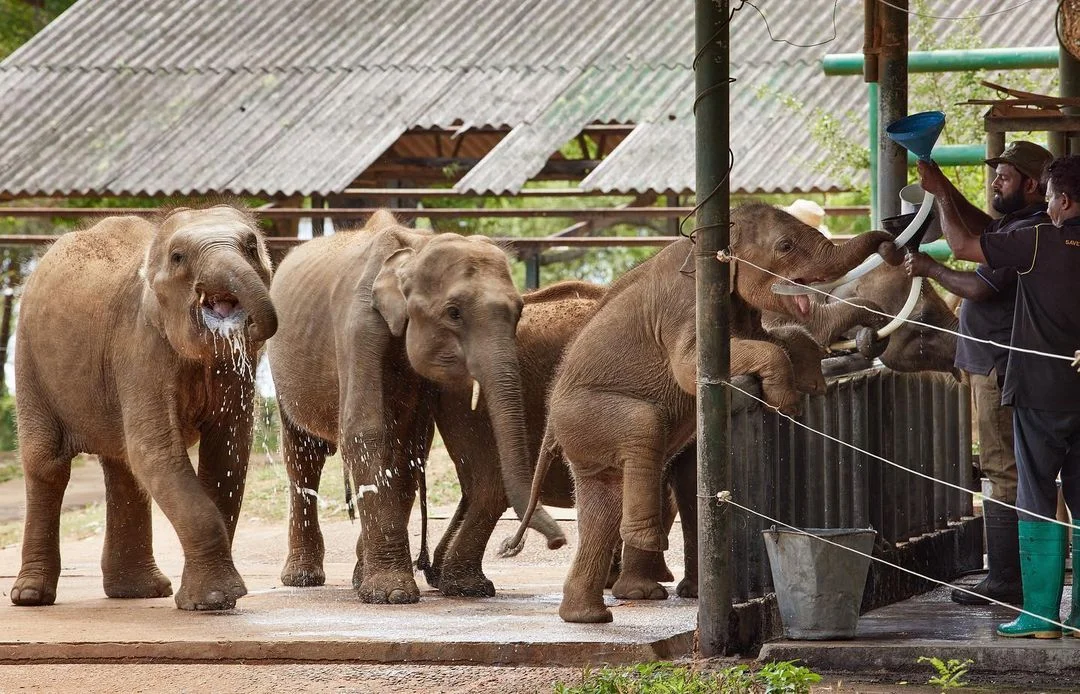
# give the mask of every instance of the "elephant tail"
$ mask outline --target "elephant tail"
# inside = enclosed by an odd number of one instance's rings
[[[416,570],[423,571],[425,578],[429,585],[435,586],[437,582],[431,562],[428,544],[428,507],[426,493],[426,464],[418,468],[417,473],[420,500],[421,520],[421,536],[419,553],[415,565]]]
[[[343,464],[344,487],[345,497],[345,503],[350,521],[355,522],[355,499],[350,478],[349,470],[347,465]]]
[[[528,507],[520,521],[518,529],[513,536],[504,540],[500,547],[498,554],[503,557],[510,557],[518,555],[524,547],[524,535],[531,522],[540,498],[542,486],[552,462],[561,452],[561,448],[555,440],[549,427],[546,427],[536,469],[534,473]],[[566,544],[565,536],[561,532],[556,536],[548,537],[548,549],[556,549]]]

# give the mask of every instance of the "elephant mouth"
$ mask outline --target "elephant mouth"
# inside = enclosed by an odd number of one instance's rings
[[[247,315],[241,306],[238,298],[232,293],[225,291],[217,291],[213,292],[199,292],[198,308],[204,324],[214,332],[230,332],[243,326]]]

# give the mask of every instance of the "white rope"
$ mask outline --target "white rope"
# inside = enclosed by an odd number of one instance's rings
[[[726,251],[719,251],[716,256],[720,262],[726,262],[732,260],[746,264],[760,271],[799,287],[806,288],[840,302],[892,320],[897,320],[898,316],[866,307],[860,304],[838,297],[809,285],[804,285],[757,265],[751,261],[736,256]],[[1003,349],[1072,362],[1080,357],[1076,354],[1068,356],[1013,346],[986,339],[966,335],[938,326],[911,319],[905,319],[905,322],[946,333],[959,338],[993,346]]]
[[[899,469],[933,482],[962,492],[974,498],[978,493],[960,486],[907,467],[835,437],[827,433],[815,429],[782,412],[771,404],[734,384],[729,381],[722,381],[723,384],[764,405],[775,412],[779,416],[787,419],[796,425],[802,428]],[[1070,523],[1022,509],[1014,505],[991,499],[995,504],[1018,511],[1028,516],[1074,529],[1078,527]]]
[[[997,605],[1005,607],[1015,612],[1034,617],[1059,627],[1067,631],[1080,631],[1061,622],[1053,620],[1007,603],[999,601],[977,592],[939,580],[906,568],[883,559],[840,544],[805,531],[801,529],[778,520],[735,502],[731,497],[730,492],[722,491],[715,495],[718,502],[729,504],[761,518],[776,525],[782,526],[796,532],[864,557],[879,563],[942,586],[951,587],[961,592],[984,599]],[[1080,587],[1074,584],[1074,590]]]
[[[996,11],[984,14],[951,16],[945,15],[937,15],[926,13],[915,12],[891,3],[886,0],[879,0],[880,3],[901,12],[911,15],[929,18],[952,20],[965,20],[989,17],[1013,11],[1028,4],[1036,0],[1025,0],[1015,5]]]

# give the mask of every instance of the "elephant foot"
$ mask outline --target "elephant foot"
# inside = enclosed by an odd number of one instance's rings
[[[60,572],[46,572],[39,569],[24,568],[19,574],[10,592],[10,599],[14,605],[23,606],[41,606],[54,604],[56,597],[56,588]]]
[[[571,604],[564,598],[559,610],[560,617],[563,621],[573,623],[609,623],[613,621],[613,617],[611,611],[601,603],[592,605],[579,605]]]
[[[167,597],[173,594],[171,582],[154,564],[139,571],[104,571],[103,585],[106,596],[110,598],[127,599],[138,599]]]
[[[220,610],[233,609],[238,599],[247,593],[246,586],[230,560],[226,560],[212,565],[193,567],[189,562],[185,566],[180,588],[175,597],[176,606],[182,610]]]
[[[438,589],[441,578],[441,567],[433,565],[422,570],[426,582],[430,587]]]
[[[619,599],[638,600],[663,600],[668,597],[667,590],[657,582],[645,577],[623,575],[612,587],[612,595]]]
[[[651,570],[647,577],[661,583],[674,581],[674,575],[664,561],[661,559]]]
[[[621,538],[626,545],[646,551],[662,552],[668,549],[668,538],[662,527],[655,523],[643,523],[639,524],[629,523],[623,523],[620,529]]]
[[[686,598],[698,598],[698,585],[696,580],[691,580],[687,578],[683,578],[676,587],[676,592],[679,597]]]
[[[459,597],[493,597],[496,593],[493,583],[481,573],[463,574],[453,575],[444,573],[439,580],[439,590],[444,596]]]
[[[352,574],[352,583],[353,589],[359,591],[361,588],[363,581],[363,564],[362,559],[356,562]]]
[[[295,556],[290,554],[280,575],[280,579],[283,585],[295,587],[308,587],[321,586],[325,584],[325,574],[321,560],[302,556]]]
[[[419,590],[411,572],[401,572],[387,571],[370,575],[363,580],[358,590],[361,601],[365,603],[382,604],[411,604],[419,601]]]

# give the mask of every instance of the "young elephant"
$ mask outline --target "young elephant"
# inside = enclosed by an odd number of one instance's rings
[[[264,243],[250,214],[227,205],[204,209],[175,209],[154,223],[133,217],[109,217],[87,230],[65,234],[45,253],[24,289],[17,329],[16,370],[19,443],[26,482],[27,503],[22,567],[10,594],[15,605],[46,605],[55,602],[60,563],[58,536],[61,504],[75,453],[97,453],[104,471],[107,509],[102,568],[106,596],[129,598],[170,596],[171,584],[154,563],[151,544],[151,497],[162,508],[180,538],[186,560],[181,585],[174,598],[179,609],[230,609],[247,590],[232,561],[231,544],[243,495],[253,424],[254,366],[261,343],[276,332],[277,320],[268,292],[271,272]],[[194,471],[186,449],[199,441],[199,473]]]
[[[662,475],[666,461],[683,448],[694,434],[696,382],[695,276],[680,271],[694,250],[690,240],[678,241],[619,279],[567,352],[551,393],[545,446],[558,445],[572,466],[578,503],[579,545],[564,587],[560,616],[571,622],[606,622],[612,618],[602,599],[607,559],[620,535],[625,544],[645,550],[662,551],[668,546],[662,523]],[[836,247],[817,231],[769,205],[748,204],[732,211],[731,249],[733,256],[802,283],[829,281],[848,271],[892,237],[885,232],[870,232]],[[731,374],[757,373],[767,401],[784,411],[794,411],[798,403],[791,361],[784,349],[761,328],[760,311],[767,310],[802,316],[809,310],[807,298],[780,296],[770,290],[776,279],[746,263],[735,267],[731,314]]]
[[[360,230],[314,239],[287,255],[275,277],[271,292],[281,318],[281,328],[267,347],[282,419],[284,457],[290,481],[289,555],[280,577],[284,585],[322,585],[324,549],[314,496],[327,454],[340,447],[347,476],[356,487],[362,525],[353,580],[364,603],[411,603],[420,599],[409,552],[407,521],[416,495],[417,473],[427,455],[433,431],[433,386],[478,390],[483,394],[491,420],[507,497],[521,514],[527,504],[532,465],[528,457],[515,333],[523,303],[513,283],[506,253],[485,237],[438,234],[401,227],[387,212],[378,212]],[[556,545],[566,541],[550,516],[538,523]]]

